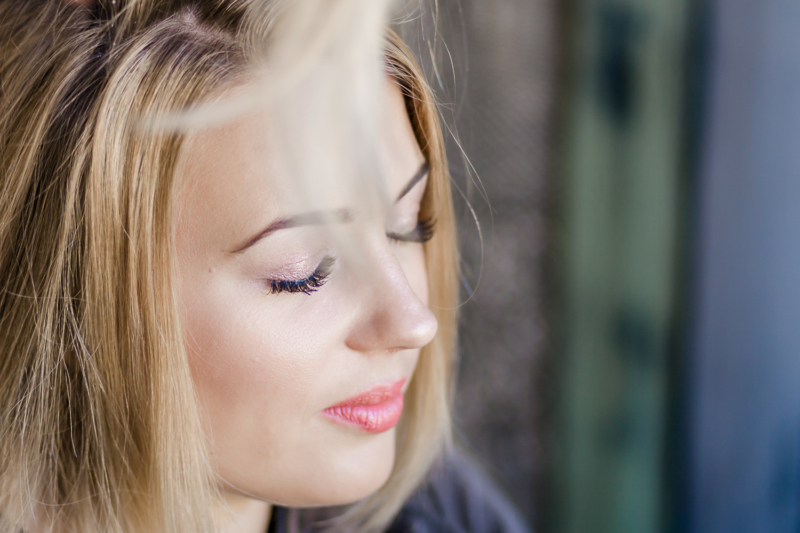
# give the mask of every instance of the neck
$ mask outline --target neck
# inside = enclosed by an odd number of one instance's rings
[[[272,507],[269,503],[237,494],[223,492],[224,499],[227,509],[219,509],[217,515],[221,533],[266,533],[270,518]]]

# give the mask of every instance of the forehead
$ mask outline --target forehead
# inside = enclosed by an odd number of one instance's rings
[[[305,212],[314,209],[352,209],[359,212],[365,202],[380,202],[381,198],[365,196],[356,176],[340,172],[316,172],[301,179],[293,171],[293,163],[281,149],[283,139],[270,122],[269,111],[259,110],[224,125],[206,129],[190,135],[183,149],[177,171],[179,216],[183,223],[193,226],[202,225],[215,227],[220,241],[231,243],[242,237],[242,233],[267,223],[274,218]],[[411,126],[401,91],[393,81],[387,78],[383,84],[381,112],[377,124],[378,138],[376,143],[379,172],[367,177],[376,181],[375,193],[382,193],[389,199],[395,199],[424,160]],[[316,142],[292,148],[293,154],[302,158],[316,158],[328,148]]]

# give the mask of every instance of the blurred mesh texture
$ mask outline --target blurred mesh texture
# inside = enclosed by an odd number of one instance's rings
[[[463,274],[458,386],[454,405],[458,444],[497,482],[533,527],[542,521],[536,511],[547,496],[543,486],[546,476],[548,371],[546,362],[548,338],[543,278],[547,256],[551,187],[558,29],[556,0],[451,0],[430,6],[414,33],[402,32],[420,59],[442,105],[443,118],[452,131],[447,136],[458,213]],[[432,55],[439,67],[432,67]]]

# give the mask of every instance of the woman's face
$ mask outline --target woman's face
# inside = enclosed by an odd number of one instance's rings
[[[402,409],[402,394],[412,376],[421,348],[432,340],[438,325],[427,305],[427,282],[418,212],[427,178],[414,182],[425,162],[414,136],[399,88],[386,80],[387,107],[381,127],[387,142],[384,184],[393,202],[386,211],[373,209],[378,197],[333,194],[326,207],[327,217],[309,210],[303,194],[272,164],[266,112],[193,135],[185,146],[178,172],[177,252],[180,296],[190,362],[201,403],[212,460],[223,482],[223,490],[292,506],[335,505],[359,500],[378,489],[387,479],[394,463],[396,422]],[[320,219],[333,220],[340,238],[334,238]],[[359,253],[344,255],[338,243],[344,242]]]

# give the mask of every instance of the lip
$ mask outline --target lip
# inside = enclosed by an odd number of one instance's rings
[[[392,428],[398,423],[402,413],[404,400],[402,388],[407,379],[403,378],[391,384],[380,384],[323,410],[321,414],[330,420],[341,424],[358,428],[368,433],[382,433]]]

